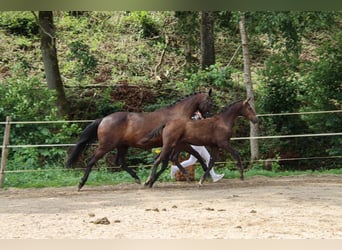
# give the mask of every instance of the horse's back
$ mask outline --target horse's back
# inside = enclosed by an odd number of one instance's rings
[[[147,145],[143,145],[138,142],[143,138],[155,129],[162,125],[166,122],[165,117],[161,114],[144,113],[128,112],[116,112],[104,117],[99,127],[98,134],[99,141],[105,142],[111,144],[119,145],[123,145],[142,148],[150,147],[156,144],[160,144],[159,140],[153,140]]]
[[[200,146],[205,145],[212,145],[216,138],[221,133],[216,133],[227,129],[225,125],[222,121],[219,116],[215,116],[207,119],[197,121],[183,118],[179,119],[175,119],[168,122],[165,127],[163,133],[163,142],[167,142],[171,145],[179,143],[187,143]]]
[[[114,126],[127,122],[127,119],[129,112],[116,112],[111,114],[110,114],[104,117],[101,122],[100,126]]]

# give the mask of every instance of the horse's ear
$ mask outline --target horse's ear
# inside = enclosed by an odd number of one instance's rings
[[[212,93],[212,89],[210,89],[208,93],[208,94],[210,97]]]
[[[251,97],[250,97],[244,101],[243,104],[244,105],[246,105],[251,99]]]

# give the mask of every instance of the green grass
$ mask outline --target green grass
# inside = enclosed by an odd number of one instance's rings
[[[33,188],[54,187],[77,186],[80,180],[83,175],[83,171],[75,170],[69,170],[59,168],[46,171],[24,172],[8,172],[5,176],[4,188],[8,188],[12,187],[19,188]],[[104,169],[96,169],[91,172],[86,185],[92,186],[105,185],[114,185],[122,183],[134,183],[133,179],[126,171],[116,172],[111,172]],[[342,174],[342,169],[337,169],[314,171],[309,170],[307,171],[269,171],[255,168],[257,169],[251,169],[245,172],[245,176],[247,179],[254,176],[279,177],[284,176],[311,175],[334,174]],[[216,172],[225,174],[224,178],[231,179],[239,178],[239,174],[238,171],[227,168],[218,168]],[[144,168],[138,168],[137,173],[143,183],[145,181],[150,173],[150,169]],[[160,176],[159,181],[164,182],[172,182],[175,180],[171,179],[169,169],[168,169]],[[197,168],[195,177],[198,181],[203,172],[200,168]]]

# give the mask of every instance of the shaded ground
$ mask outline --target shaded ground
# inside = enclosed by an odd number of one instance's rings
[[[66,239],[70,238],[133,239],[150,239],[154,238],[171,239],[221,239],[274,238],[278,239],[295,238],[307,239],[335,238],[342,239],[342,175],[324,175],[320,176],[305,176],[270,178],[262,177],[249,178],[244,181],[226,179],[216,183],[207,183],[199,189],[195,182],[189,184],[184,182],[164,183],[156,183],[154,188],[150,189],[134,184],[95,187],[85,186],[81,192],[77,192],[77,187],[33,189],[16,189],[0,190],[0,238],[31,238],[46,239],[51,238]]]

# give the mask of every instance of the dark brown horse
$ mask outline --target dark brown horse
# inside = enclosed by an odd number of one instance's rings
[[[255,112],[248,103],[249,99],[246,100],[235,102],[223,109],[220,114],[206,119],[197,121],[181,118],[170,121],[163,126],[162,135],[163,145],[162,150],[154,163],[151,174],[151,175],[144,185],[151,187],[161,174],[167,167],[170,156],[172,155],[174,161],[178,158],[173,156],[177,153],[177,146],[183,144],[200,145],[209,146],[211,149],[211,159],[208,168],[203,176],[201,177],[200,184],[201,185],[209,173],[210,170],[214,164],[219,148],[221,148],[231,153],[237,162],[237,164],[240,174],[240,179],[244,179],[243,172],[243,167],[239,153],[230,145],[229,140],[232,136],[234,123],[238,116],[243,116],[255,123],[259,122]],[[159,172],[156,172],[158,166],[161,161],[164,162]],[[155,131],[142,141],[150,139],[157,132]]]
[[[101,119],[97,119],[92,123],[88,125],[82,133],[79,140],[73,149],[66,163],[68,168],[77,161],[81,153],[93,142],[98,138],[98,146],[95,152],[88,161],[84,175],[79,184],[79,190],[83,187],[87,180],[93,165],[108,152],[116,148],[117,152],[115,163],[125,170],[134,178],[137,183],[140,183],[140,179],[133,170],[126,165],[125,158],[129,147],[134,147],[144,149],[149,149],[162,146],[161,136],[157,136],[150,140],[144,144],[138,142],[145,137],[155,129],[166,123],[170,120],[179,118],[190,119],[194,112],[198,110],[207,117],[212,110],[213,102],[211,98],[211,90],[207,93],[194,93],[185,97],[174,104],[149,113],[121,112],[115,112]],[[197,154],[190,148],[185,145],[187,152]],[[203,166],[206,170],[206,167],[202,160]],[[180,169],[185,173],[185,169]]]

